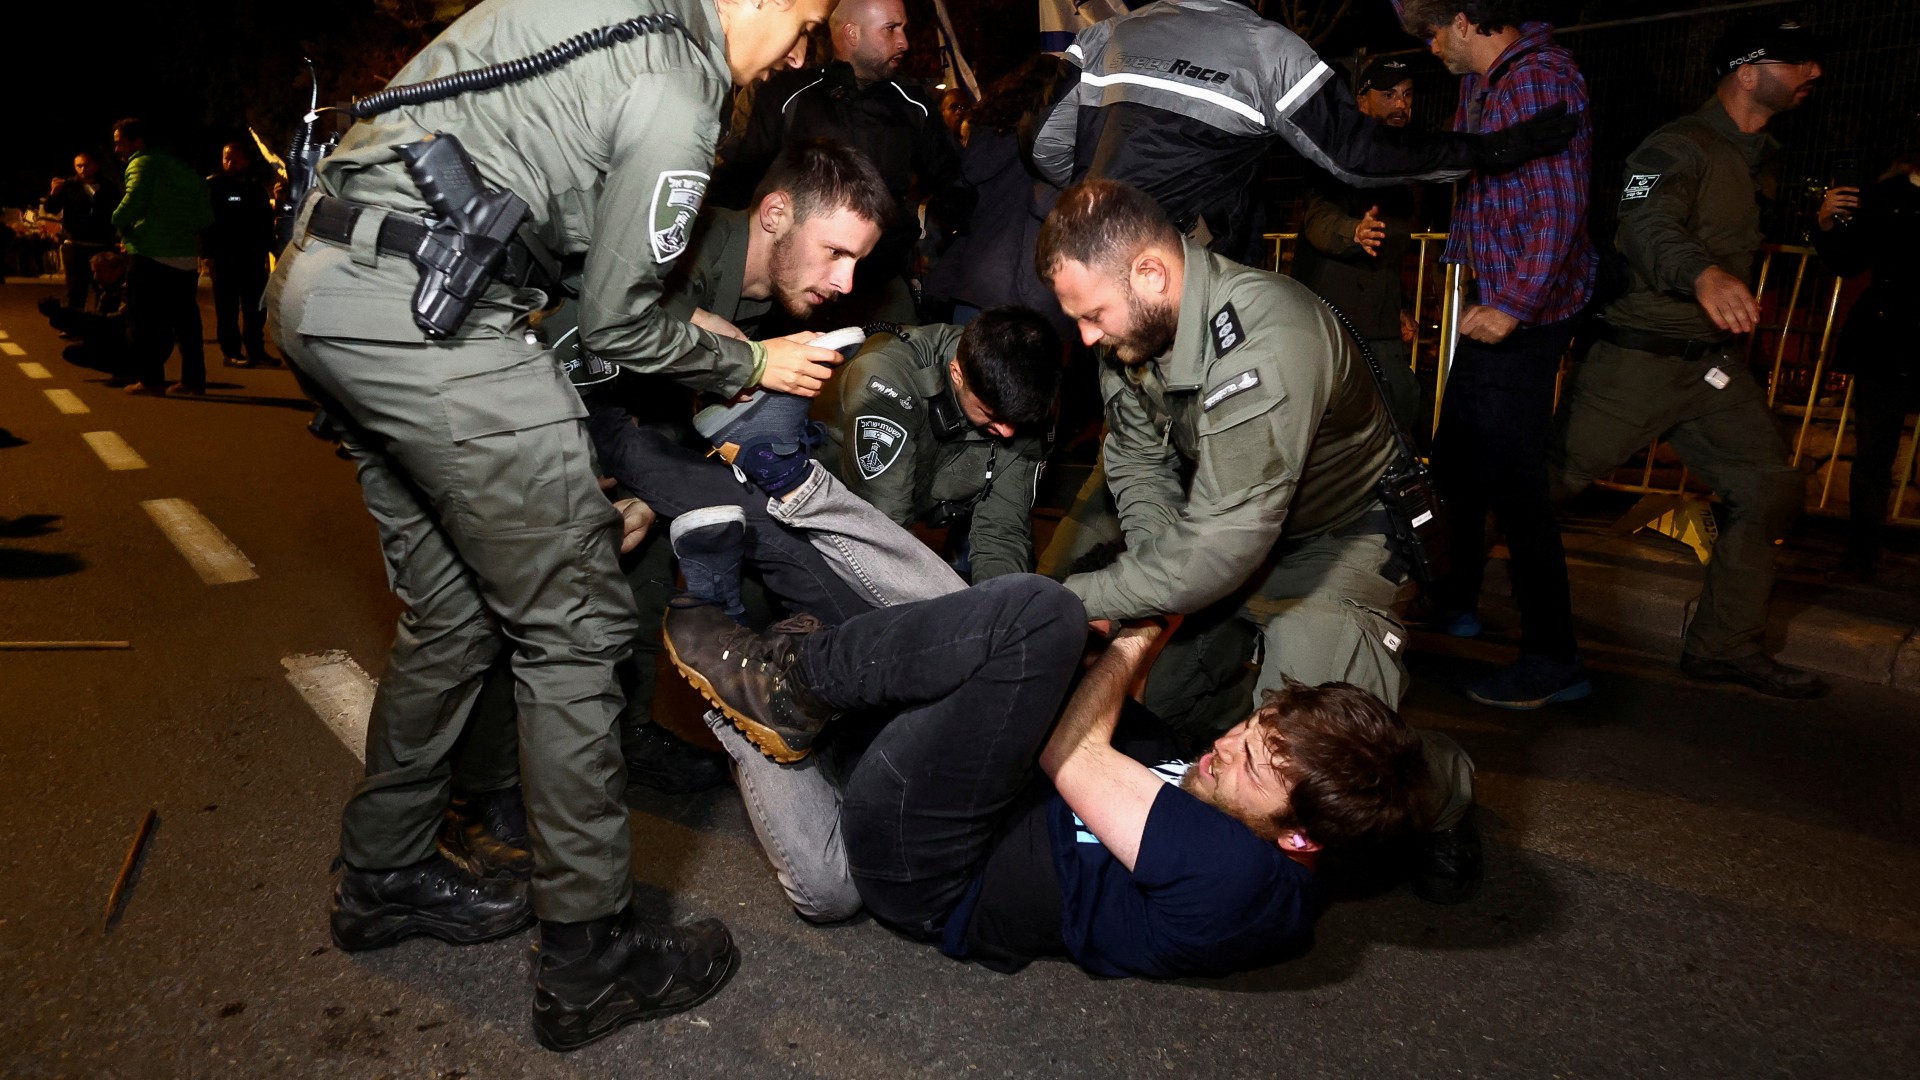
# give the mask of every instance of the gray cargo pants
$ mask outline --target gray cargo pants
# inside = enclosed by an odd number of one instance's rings
[[[524,313],[538,304],[540,294],[492,292],[454,339],[429,343],[413,325],[408,307],[416,276],[408,261],[373,250],[378,213],[366,213],[365,241],[349,249],[306,237],[285,255],[267,290],[279,342],[306,385],[341,424],[358,466],[366,504],[377,523],[392,589],[405,606],[369,722],[365,777],[350,797],[342,815],[342,856],[362,870],[395,868],[429,857],[448,796],[451,754],[489,667],[503,647],[512,649],[525,795],[535,863],[533,905],[542,920],[581,921],[618,912],[631,894],[630,843],[617,727],[623,703],[615,668],[628,655],[637,625],[634,603],[617,563],[618,516],[599,489],[590,461],[584,406],[548,353],[523,341]]]

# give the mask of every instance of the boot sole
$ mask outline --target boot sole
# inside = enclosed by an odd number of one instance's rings
[[[539,1022],[540,1002],[536,998],[533,1030],[537,1041],[547,1049],[558,1052],[568,1052],[581,1048],[609,1035],[624,1026],[677,1014],[697,1006],[717,994],[731,979],[738,969],[741,955],[737,944],[731,946],[727,955],[725,969],[710,986],[684,1001],[642,1007],[636,1002],[627,1010],[614,1009],[592,1022],[576,1038],[569,1038],[558,1032],[550,1031]],[[550,1004],[546,1013],[564,1015],[588,1014],[594,1011],[594,1005],[572,1010]]]
[[[726,715],[736,728],[742,732],[762,754],[777,763],[788,764],[800,761],[810,753],[810,747],[799,750],[793,749],[780,733],[735,710],[715,690],[705,677],[679,657],[670,634],[662,634],[671,662],[700,694]]]
[[[474,926],[432,918],[412,909],[397,908],[388,913],[357,920],[345,935],[338,920],[329,920],[332,941],[342,952],[359,952],[388,947],[410,937],[425,935],[456,945],[477,944],[509,936],[526,929],[536,921],[530,900],[524,909],[491,925]]]

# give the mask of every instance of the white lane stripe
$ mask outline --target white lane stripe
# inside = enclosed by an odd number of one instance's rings
[[[175,498],[143,501],[141,506],[206,583],[211,585],[256,579],[258,575],[249,559],[215,526],[187,501]]]
[[[9,335],[4,330],[0,330],[0,340],[4,340],[8,339]]]
[[[30,379],[52,379],[52,374],[45,366],[37,362],[20,362],[18,366],[21,372]]]
[[[1205,101],[1233,112],[1254,122],[1264,124],[1266,119],[1259,110],[1243,102],[1216,92],[1182,84],[1166,79],[1128,73],[1103,76],[1085,72],[1081,77],[1083,81],[1095,86],[1103,86],[1119,83],[1137,85],[1154,88]]]
[[[144,469],[148,467],[144,459],[117,433],[109,431],[84,432],[82,436],[110,471],[122,471]]]
[[[75,415],[90,413],[90,408],[71,391],[64,389],[50,389],[43,392],[49,400],[62,414]]]
[[[319,718],[357,758],[364,762],[368,720],[377,684],[346,652],[337,650],[324,653],[294,655],[282,659],[287,679]]]
[[[19,345],[11,341],[0,341],[0,353],[10,356],[22,356],[26,355],[26,350]]]
[[[1291,88],[1276,104],[1276,111],[1283,117],[1288,116],[1297,104],[1307,95],[1317,90],[1333,72],[1323,60],[1315,66],[1308,74]]]

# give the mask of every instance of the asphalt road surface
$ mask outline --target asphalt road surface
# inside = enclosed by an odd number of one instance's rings
[[[819,930],[787,911],[731,788],[684,800],[634,792],[635,872],[643,901],[662,913],[724,916],[745,951],[740,974],[710,1003],[561,1057],[537,1048],[528,1032],[527,936],[462,950],[420,938],[383,952],[346,956],[330,946],[324,913],[339,807],[360,769],[356,754],[289,682],[284,659],[339,651],[377,675],[396,612],[349,467],[310,435],[291,375],[214,367],[210,400],[129,397],[68,364],[31,302],[51,289],[0,287],[0,493],[0,641],[127,641],[129,649],[0,652],[0,1070],[9,1077],[1271,1077],[1908,1077],[1920,1055],[1920,701],[1881,688],[1842,685],[1828,701],[1797,706],[1684,682],[1667,658],[1627,641],[1590,643],[1595,698],[1535,714],[1502,714],[1468,704],[1451,689],[1501,659],[1503,643],[1420,640],[1408,717],[1456,736],[1477,759],[1489,871],[1482,895],[1454,909],[1424,905],[1402,885],[1355,891],[1324,914],[1311,952],[1278,968],[1227,980],[1160,983],[1096,980],[1061,962],[1006,976],[949,961],[868,921]],[[148,809],[160,820],[118,923],[102,932],[105,899]]]

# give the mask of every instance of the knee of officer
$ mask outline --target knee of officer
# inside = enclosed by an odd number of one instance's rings
[[[1721,494],[1731,514],[1755,518],[1767,540],[1776,542],[1785,538],[1802,510],[1805,497],[1805,481],[1797,469],[1783,465],[1776,468],[1756,471],[1741,477]]]

